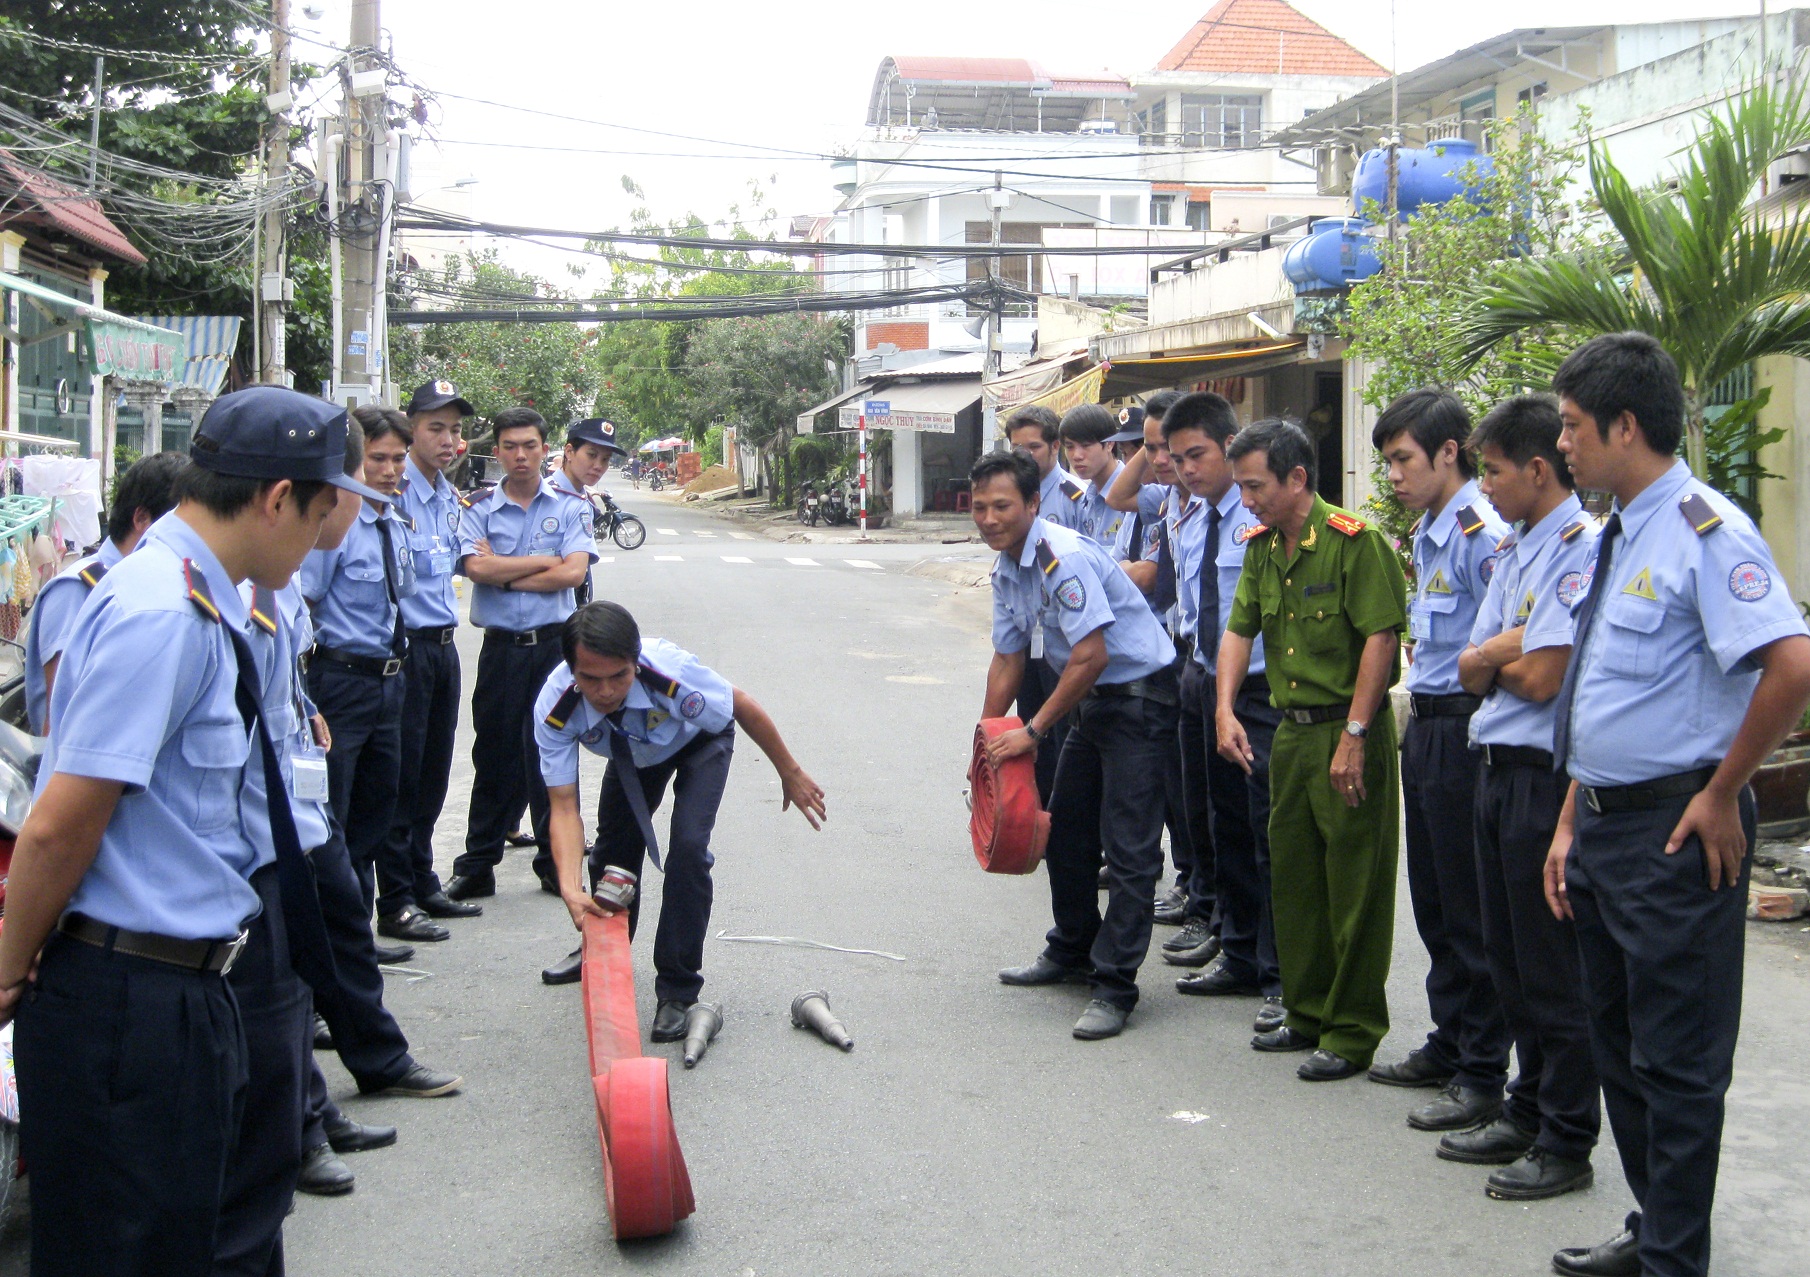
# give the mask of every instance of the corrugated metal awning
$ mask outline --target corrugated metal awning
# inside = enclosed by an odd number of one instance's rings
[[[182,384],[204,391],[210,396],[219,396],[223,387],[236,349],[243,320],[241,316],[160,316],[139,318],[139,322],[181,333],[187,342],[187,363],[181,380]]]

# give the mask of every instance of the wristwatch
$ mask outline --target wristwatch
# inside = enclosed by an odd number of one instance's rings
[[[1352,737],[1361,739],[1367,737],[1368,729],[1364,724],[1352,718],[1346,722],[1345,729],[1345,734]]]
[[[1038,730],[1033,723],[1027,721],[1024,725],[1024,729],[1034,743],[1040,744],[1046,734]]]

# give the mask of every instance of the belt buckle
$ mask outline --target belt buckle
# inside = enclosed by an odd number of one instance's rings
[[[392,657],[385,660],[381,672],[383,677],[389,677],[395,675],[401,670],[403,662],[400,658]]]
[[[515,643],[520,646],[536,646],[540,642],[537,629],[518,633]]]
[[[456,627],[445,627],[441,629],[439,641],[441,646],[449,645],[453,642],[456,636]]]
[[[1492,746],[1485,742],[1481,747],[1482,757],[1486,766],[1495,766],[1492,750]]]
[[[226,944],[227,956],[218,973],[223,977],[230,973],[247,942],[249,934],[248,929],[242,929],[233,939]]]
[[[1591,786],[1579,785],[1579,793],[1584,799],[1586,806],[1596,814],[1602,814],[1602,809],[1599,802],[1595,788]]]

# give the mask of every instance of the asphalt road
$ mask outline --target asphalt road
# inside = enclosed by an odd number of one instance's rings
[[[618,1246],[608,1235],[577,987],[544,988],[537,972],[575,943],[564,908],[537,890],[525,853],[511,852],[484,914],[392,976],[388,997],[422,1060],[466,1076],[463,1095],[436,1101],[358,1098],[336,1059],[320,1057],[349,1114],[403,1128],[397,1147],[350,1158],[359,1186],[345,1199],[300,1198],[287,1235],[291,1272],[355,1277],[420,1273],[565,1277],[620,1271],[707,1274],[1275,1273],[1447,1275],[1544,1273],[1551,1250],[1611,1236],[1631,1202],[1610,1147],[1598,1151],[1596,1188],[1551,1202],[1517,1206],[1486,1199],[1480,1170],[1442,1162],[1402,1118],[1418,1095],[1361,1081],[1311,1086],[1294,1079],[1295,1058],[1248,1050],[1253,1003],[1180,998],[1160,961],[1145,967],[1144,999],[1122,1038],[1085,1045],[1069,1035],[1085,989],[1007,990],[992,973],[1036,954],[1049,919],[1045,880],[985,876],[968,851],[962,778],[987,655],[986,595],[906,573],[912,561],[974,547],[778,543],[690,509],[623,492],[651,529],[646,546],[598,564],[598,593],[629,605],[646,631],[689,648],[768,706],[801,762],[827,789],[831,822],[820,835],[780,805],[774,772],[744,738],[716,833],[716,934],[798,937],[901,955],[904,960],[711,939],[704,997],[725,1004],[726,1026],[701,1066],[687,1073],[670,1046],[672,1101],[699,1208],[669,1239]],[[1810,1125],[1809,937],[1792,928],[1754,932],[1749,948],[1745,1021],[1717,1206],[1717,1273],[1769,1277],[1802,1273],[1810,1206],[1803,1147]],[[1424,1034],[1423,960],[1403,885],[1398,906],[1391,1059]],[[788,1023],[792,996],[822,986],[859,1044],[846,1056]],[[443,871],[461,844],[470,778],[464,742],[439,840]],[[653,1013],[651,958],[636,949],[644,1026]],[[24,1272],[17,1224],[0,1250],[0,1273]],[[475,634],[463,636],[467,689],[475,669]],[[591,802],[598,768],[587,763],[583,796]]]

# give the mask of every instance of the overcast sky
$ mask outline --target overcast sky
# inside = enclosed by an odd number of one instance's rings
[[[401,69],[431,89],[596,121],[714,140],[689,142],[443,98],[431,124],[442,145],[420,170],[432,183],[476,176],[468,208],[485,220],[591,229],[624,223],[632,203],[620,185],[625,173],[639,182],[656,217],[723,217],[757,179],[780,215],[829,211],[836,199],[825,164],[807,159],[672,158],[672,153],[740,154],[739,142],[818,152],[859,135],[876,66],[887,55],[1003,56],[1028,58],[1057,73],[1106,69],[1129,75],[1152,68],[1210,6],[1210,0],[1142,0],[1108,5],[1095,0],[919,0],[908,5],[700,0],[637,5],[589,0],[383,0],[382,19]],[[1395,64],[1405,71],[1507,29],[1506,11],[1490,5],[1459,6],[1444,0],[1399,0]],[[1756,0],[1533,0],[1515,7],[1512,21],[1523,27],[1653,21],[1758,12]],[[1296,0],[1298,8],[1388,67],[1392,57],[1388,0]],[[293,25],[343,44],[349,31],[349,0],[318,0],[324,17],[308,21],[303,0],[292,0]],[[563,258],[534,252],[530,260],[542,272]],[[297,56],[332,57],[302,46]]]

